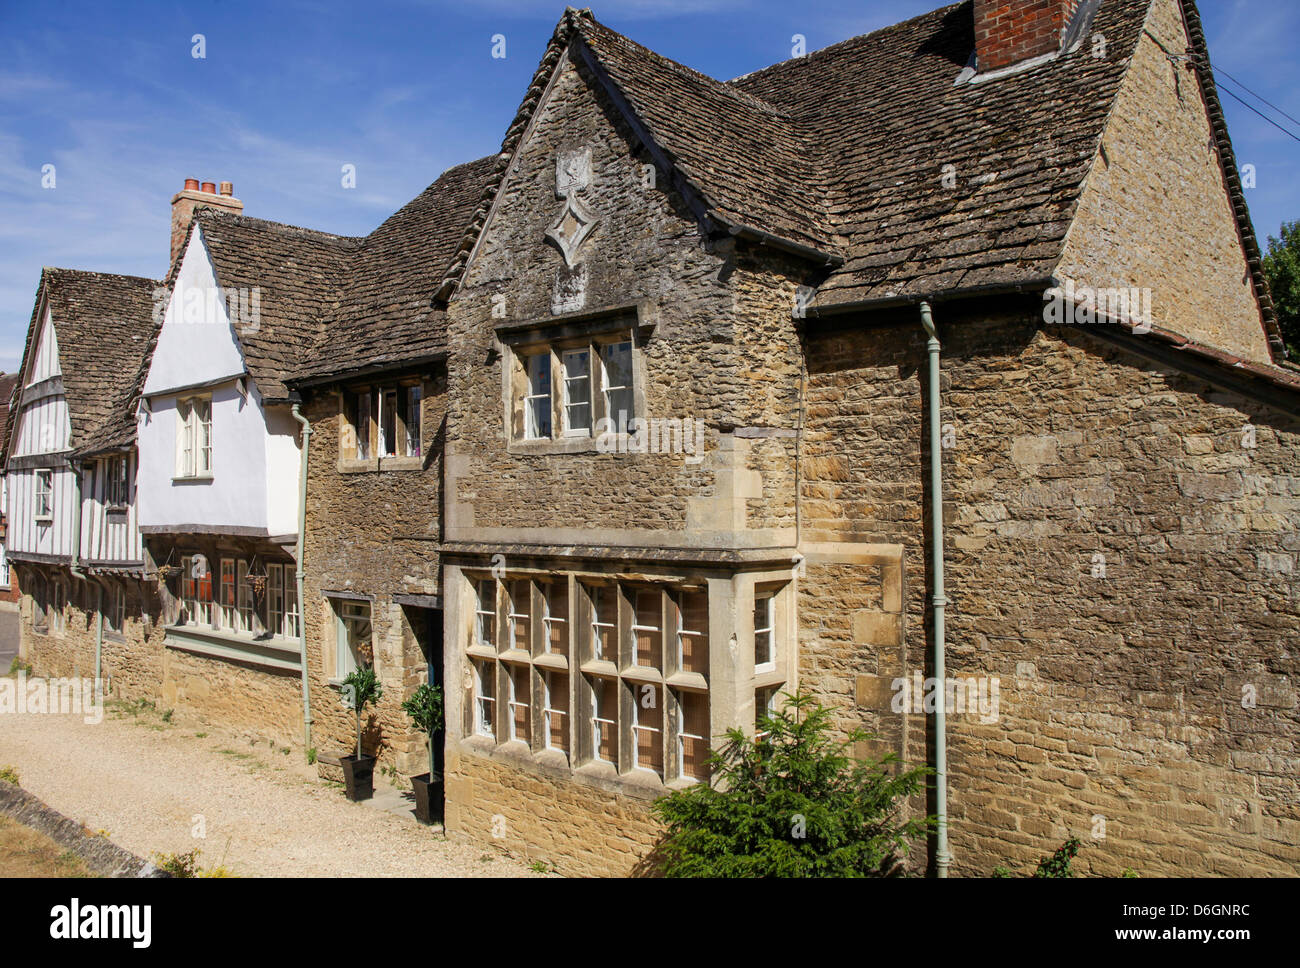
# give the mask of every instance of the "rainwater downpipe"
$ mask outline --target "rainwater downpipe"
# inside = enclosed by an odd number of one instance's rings
[[[948,843],[946,720],[945,619],[944,548],[941,429],[940,355],[941,349],[929,302],[920,303],[921,323],[928,337],[927,345],[929,358],[928,413],[930,436],[930,462],[932,522],[933,614],[933,673],[940,699],[935,705],[936,854],[936,875],[946,879],[951,862]]]
[[[300,474],[296,560],[296,584],[298,607],[302,693],[305,751],[312,748],[311,731],[312,719],[310,701],[305,613],[306,609],[304,594],[304,561],[308,467],[311,432],[311,423],[300,413],[300,404],[294,403],[291,411],[294,418],[302,427],[302,440]]]

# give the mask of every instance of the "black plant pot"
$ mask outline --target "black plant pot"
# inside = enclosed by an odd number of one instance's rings
[[[443,821],[444,781],[440,774],[431,778],[431,774],[427,773],[411,777],[416,804],[416,817],[422,823],[431,824]]]
[[[373,797],[373,776],[375,757],[363,755],[359,757],[350,755],[339,758],[345,778],[347,799],[354,801],[363,801]]]

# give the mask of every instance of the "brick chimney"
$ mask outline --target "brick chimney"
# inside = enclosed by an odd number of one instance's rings
[[[201,185],[197,179],[186,179],[184,188],[172,198],[171,235],[171,257],[169,267],[174,264],[186,237],[193,214],[199,207],[212,207],[237,214],[243,211],[243,202],[233,196],[233,186],[231,182],[221,182],[219,194],[215,183],[205,182]]]
[[[978,70],[982,73],[1006,67],[1029,59],[1060,51],[1066,31],[1083,0],[974,0],[974,21]]]

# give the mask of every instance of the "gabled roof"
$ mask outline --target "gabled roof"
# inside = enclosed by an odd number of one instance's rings
[[[339,304],[325,316],[325,324],[295,372],[292,382],[436,356],[446,351],[443,308],[433,306],[433,297],[470,214],[479,201],[496,158],[489,157],[448,169],[438,180],[361,241],[347,269]]]
[[[1094,58],[1088,46],[1049,63],[983,84],[955,84],[975,45],[972,3],[948,7],[732,81],[733,85],[788,110],[814,132],[829,190],[828,205],[837,226],[848,239],[847,262],[822,285],[818,303],[856,302],[1038,281],[1050,277],[1060,258],[1066,234],[1116,96],[1141,33],[1151,0],[1108,0],[1100,6],[1092,31],[1106,36],[1107,57]]]
[[[513,157],[565,50],[572,50],[588,66],[693,208],[705,231],[744,233],[805,255],[831,268],[816,301],[822,307],[1045,284],[1059,264],[1068,231],[1116,99],[1143,30],[1151,0],[1103,0],[1084,44],[1074,52],[987,83],[957,83],[974,49],[973,4],[968,0],[724,83],[651,52],[597,22],[589,10],[566,9],[505,138],[486,192],[439,292],[445,299],[457,284]],[[1213,81],[1203,34],[1193,0],[1182,0],[1192,37],[1192,59],[1206,97],[1267,333],[1276,349],[1281,343]],[[1089,39],[1104,36],[1106,56],[1094,57]]]
[[[19,374],[0,375],[0,455],[6,455],[9,436],[9,424],[10,404],[19,381]]]
[[[236,331],[247,368],[265,401],[279,404],[289,399],[291,383],[432,357],[444,353],[443,310],[433,307],[433,297],[495,159],[488,158],[454,167],[365,238],[340,236],[207,208],[197,210],[189,232],[200,229],[220,287],[259,294],[260,312],[256,327],[237,322]]]
[[[46,267],[37,292],[19,374],[25,374],[44,322],[42,307],[48,306],[58,340],[61,377],[69,413],[72,450],[79,452],[105,449],[105,441],[113,441],[112,446],[127,446],[135,439],[134,419],[122,420],[133,413],[139,375],[156,328],[154,317],[154,294],[162,282],[140,277]],[[14,406],[7,423],[5,456],[19,408]]]
[[[208,208],[197,209],[189,231],[200,229],[221,288],[245,291],[251,310],[255,290],[260,308],[254,326],[241,319],[235,326],[245,363],[265,402],[283,402],[289,397],[285,381],[300,364],[309,347],[322,335],[326,319],[337,310],[351,261],[363,241]]]

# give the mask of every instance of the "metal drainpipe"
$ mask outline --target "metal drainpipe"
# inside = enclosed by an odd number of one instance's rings
[[[306,634],[304,587],[304,558],[308,469],[311,428],[310,421],[301,414],[299,404],[294,403],[291,411],[294,418],[302,427],[302,451],[300,471],[298,526],[296,558],[296,585],[299,614],[302,698],[303,703],[305,750],[311,750],[311,714]]]
[[[941,428],[940,357],[941,349],[929,302],[920,303],[921,322],[928,337],[929,373],[928,402],[930,430],[931,496],[932,514],[933,619],[934,629],[933,663],[938,699],[935,706],[936,840],[936,873],[939,878],[946,878],[951,862],[948,844],[946,718],[945,617],[944,551]]]

